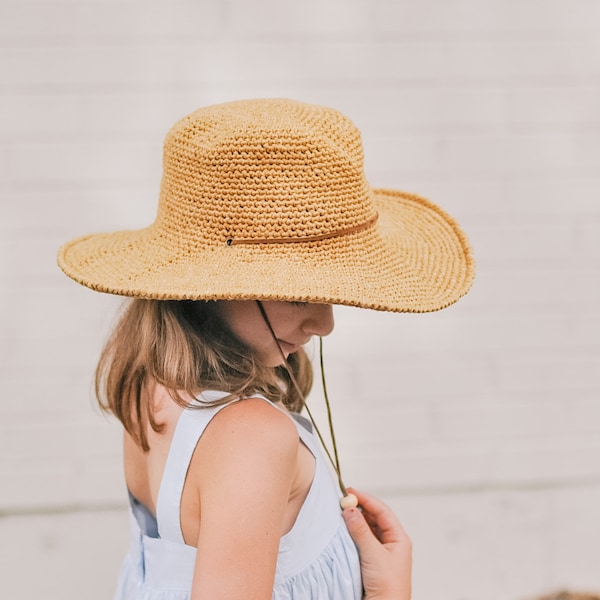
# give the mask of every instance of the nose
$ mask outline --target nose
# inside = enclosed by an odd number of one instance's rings
[[[308,304],[309,310],[302,325],[302,329],[304,333],[310,336],[314,336],[314,335],[322,337],[329,335],[333,330],[334,326],[333,307],[329,304]]]

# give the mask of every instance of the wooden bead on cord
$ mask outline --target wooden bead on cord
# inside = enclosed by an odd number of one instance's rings
[[[341,499],[340,502],[340,506],[343,511],[347,508],[356,508],[358,505],[358,500],[356,495],[349,493]]]

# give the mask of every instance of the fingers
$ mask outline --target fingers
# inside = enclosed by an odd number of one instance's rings
[[[358,499],[360,506],[372,515],[376,515],[384,513],[387,511],[391,512],[391,510],[385,503],[373,496],[359,491],[352,488],[348,488],[348,492],[355,494]]]
[[[356,495],[363,512],[363,516],[365,521],[374,532],[381,543],[390,543],[405,542],[410,543],[410,540],[400,522],[396,517],[391,509],[384,503],[378,499],[368,494],[363,493],[349,487],[348,491]]]
[[[342,513],[348,530],[358,549],[361,565],[361,571],[366,598],[394,598],[398,600],[411,600],[412,564],[412,543],[398,520],[388,506],[373,496],[349,489],[349,491],[357,496],[362,512],[357,508],[347,508]]]
[[[363,515],[357,508],[346,508],[342,514],[344,519],[349,533],[358,548],[360,555],[375,551],[380,544]]]

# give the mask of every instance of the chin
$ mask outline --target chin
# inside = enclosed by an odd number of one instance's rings
[[[267,358],[264,362],[265,366],[273,368],[281,366],[284,366],[285,362],[282,359],[281,355],[277,354],[279,355],[269,358]],[[286,361],[289,355],[289,353],[285,352],[284,353]]]

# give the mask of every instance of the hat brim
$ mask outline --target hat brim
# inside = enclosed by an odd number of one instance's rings
[[[89,235],[76,239],[61,247],[58,257],[59,267],[72,279],[94,290],[113,294],[143,298],[188,300],[248,300],[255,299],[339,304],[395,312],[429,312],[444,308],[457,301],[470,289],[474,275],[474,262],[468,241],[455,220],[435,205],[415,195],[389,190],[375,189],[372,200],[380,218],[374,227],[346,235],[317,241],[267,244],[202,246],[193,250],[177,246],[177,240],[166,238],[155,225],[141,230]]]

